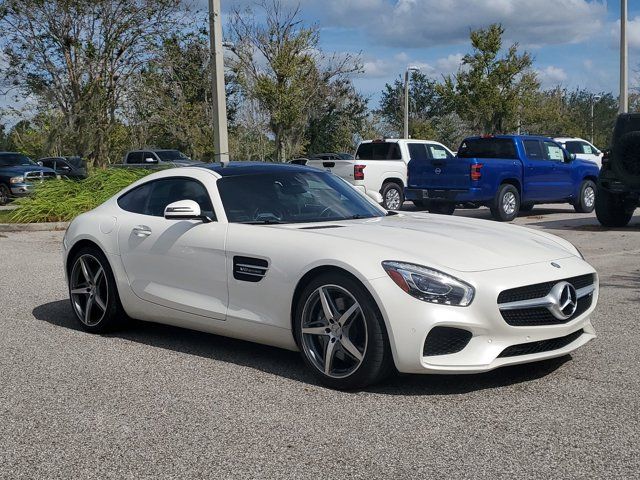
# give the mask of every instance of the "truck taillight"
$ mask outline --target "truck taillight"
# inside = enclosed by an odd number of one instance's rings
[[[356,164],[355,166],[354,164],[354,180],[364,180],[364,169],[367,165],[360,165]]]
[[[470,174],[471,180],[475,181],[480,180],[482,176],[481,171],[483,164],[472,164],[470,168],[471,168]]]

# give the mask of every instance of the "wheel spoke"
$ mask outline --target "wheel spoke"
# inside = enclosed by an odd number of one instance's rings
[[[356,311],[359,311],[360,307],[358,303],[356,301],[352,306],[343,313],[338,320],[338,322],[342,328],[345,328],[353,315]]]
[[[302,328],[302,332],[303,334],[316,335],[328,335],[327,331],[326,333],[327,327],[322,326],[324,327],[308,327]]]
[[[95,296],[95,302],[98,307],[104,312],[106,309],[106,305],[102,299],[98,296]]]
[[[84,315],[84,323],[88,325],[90,321],[90,316],[92,307],[94,302],[93,297],[90,296],[86,303]]]
[[[325,374],[329,375],[331,371],[332,364],[335,351],[335,346],[336,342],[328,341],[325,353],[324,366]]]
[[[94,285],[97,285],[99,280],[103,273],[103,269],[101,265],[97,272],[93,277],[93,281]]]
[[[347,352],[352,356],[359,362],[363,360],[363,355],[351,341],[347,336],[343,336],[343,337],[340,341],[343,348]]]
[[[76,288],[71,290],[71,294],[75,294],[88,295],[89,293],[89,292],[86,287],[82,287],[80,288]]]
[[[83,275],[88,283],[91,283],[92,279],[92,277],[90,273],[87,265],[83,257],[80,257],[79,261]]]
[[[333,319],[334,315],[327,293],[324,288],[320,287],[318,291],[323,311],[326,319],[329,320]]]

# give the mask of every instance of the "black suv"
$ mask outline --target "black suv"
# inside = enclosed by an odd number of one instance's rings
[[[611,149],[604,155],[601,169],[598,180],[595,207],[597,218],[602,225],[608,227],[622,227],[627,225],[632,217],[635,209],[640,205],[640,114],[619,114],[614,127]]]
[[[81,157],[73,156],[68,156],[64,157],[60,156],[61,157],[48,157],[39,159],[43,166],[53,169],[58,175],[72,179],[85,179],[88,175],[86,163]]]

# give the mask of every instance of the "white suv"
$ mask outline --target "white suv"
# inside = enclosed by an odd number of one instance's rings
[[[553,139],[559,143],[570,153],[575,154],[577,158],[595,162],[600,168],[602,165],[602,159],[603,153],[591,143],[583,139],[579,138],[558,137]]]
[[[407,165],[413,156],[425,154],[431,158],[449,158],[455,156],[448,148],[438,142],[427,140],[399,139],[383,139],[379,140],[364,140],[358,146],[354,160],[331,160],[311,159],[305,164],[328,170],[352,183],[356,188],[371,196],[372,192],[378,192],[381,196],[380,201],[383,207],[389,210],[400,210],[404,201],[404,190],[407,185]]]

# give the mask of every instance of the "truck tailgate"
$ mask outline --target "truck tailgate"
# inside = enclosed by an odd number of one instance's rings
[[[408,167],[408,183],[410,188],[455,190],[466,189],[470,188],[470,159],[464,158],[452,157],[452,158],[413,160],[410,161]]]
[[[325,170],[334,174],[354,184],[354,166],[356,162],[355,160],[321,160],[311,159],[307,161],[306,165]]]

